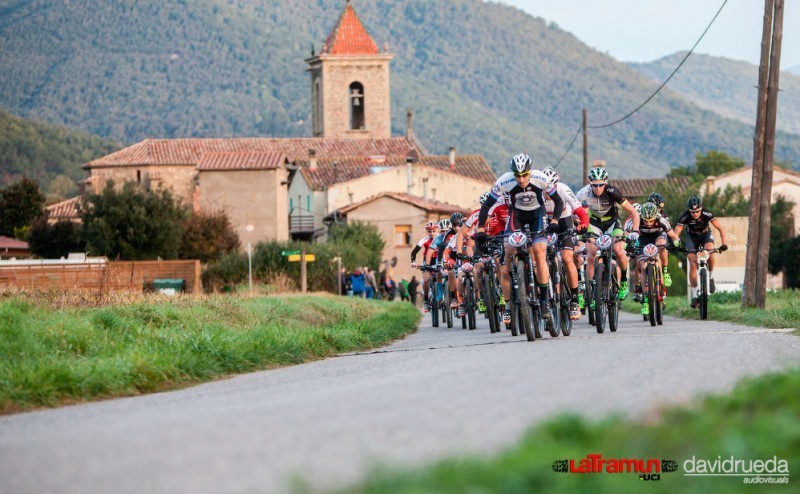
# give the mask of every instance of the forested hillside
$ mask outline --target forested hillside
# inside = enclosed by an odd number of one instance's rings
[[[75,192],[75,183],[85,177],[85,173],[80,166],[93,158],[112,152],[121,146],[111,139],[105,139],[61,127],[29,121],[0,110],[0,188],[16,182],[25,176],[39,182],[40,189],[63,197]]]
[[[324,41],[344,7],[344,0],[177,0],[164,3],[156,0],[19,0],[0,3],[0,35],[4,41],[0,56],[0,104],[23,116],[66,125],[129,143],[148,137],[310,136],[310,84],[303,60]],[[525,149],[540,163],[556,163],[580,126],[582,108],[588,108],[590,125],[608,124],[635,109],[658,86],[631,67],[593,49],[562,29],[510,7],[474,0],[353,0],[354,7],[379,46],[387,42],[395,57],[392,66],[393,129],[396,135],[405,131],[405,108],[415,108],[414,129],[430,152],[444,154],[452,144],[459,153],[481,153],[500,170],[510,155]],[[658,176],[674,165],[693,164],[696,153],[718,150],[749,160],[752,153],[752,127],[702,109],[673,93],[663,92],[637,114],[618,125],[589,131],[590,159],[606,159],[612,172],[624,176]],[[800,136],[780,135],[775,158],[800,163]],[[578,180],[582,153],[577,145],[560,166],[566,180]]]
[[[669,83],[668,88],[697,105],[726,117],[736,119],[746,123],[755,121],[757,100],[758,66],[746,62],[730,60],[725,58],[693,54]],[[778,97],[777,129],[800,135],[800,77],[784,70],[780,76],[779,85],[781,90]],[[664,81],[685,56],[687,52],[681,52],[649,63],[641,64],[631,63],[630,65],[654,81]]]

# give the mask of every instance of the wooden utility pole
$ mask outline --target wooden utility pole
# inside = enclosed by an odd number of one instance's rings
[[[301,266],[301,292],[306,294],[307,290],[307,267],[306,254],[304,248],[301,252],[301,260],[300,258]]]
[[[587,121],[587,110],[585,107],[583,110],[583,125],[582,129],[583,133],[583,183],[585,186],[588,182],[588,144]]]
[[[751,208],[749,222],[745,278],[742,300],[743,306],[764,308],[765,304],[770,237],[772,181],[780,65],[784,0],[765,0],[765,11],[763,21],[761,59],[759,69],[759,79],[756,130],[754,140],[753,165],[751,187]]]

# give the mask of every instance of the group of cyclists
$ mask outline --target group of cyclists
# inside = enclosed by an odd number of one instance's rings
[[[446,289],[451,291],[451,307],[462,318],[465,312],[464,273],[473,271],[479,280],[484,262],[491,256],[498,267],[501,292],[496,305],[503,308],[502,323],[509,325],[512,319],[510,266],[517,251],[509,239],[523,231],[530,235],[527,247],[533,262],[536,290],[532,295],[539,298],[542,320],[552,321],[554,308],[548,303],[548,290],[552,290],[547,259],[548,244],[554,242],[562,264],[571,299],[569,303],[569,318],[576,321],[588,307],[594,311],[595,299],[584,295],[585,283],[580,283],[579,274],[592,281],[597,251],[596,238],[606,235],[619,240],[612,247],[619,270],[618,298],[623,301],[629,294],[629,271],[634,288],[634,300],[642,303],[642,315],[648,315],[647,295],[641,288],[641,271],[648,257],[642,255],[642,248],[654,243],[658,250],[656,261],[662,272],[663,285],[668,287],[672,283],[667,264],[668,248],[681,247],[680,236],[685,229],[685,249],[689,259],[692,306],[697,307],[697,251],[700,247],[714,253],[714,237],[709,226],[714,226],[720,236],[719,252],[727,250],[725,230],[713,213],[703,208],[701,198],[693,196],[687,201],[687,209],[680,217],[674,230],[664,212],[664,198],[654,191],[644,204],[631,204],[619,188],[610,184],[607,170],[600,166],[588,171],[588,184],[576,193],[560,180],[558,172],[550,166],[535,170],[528,154],[518,154],[511,159],[508,171],[499,177],[491,189],[480,197],[480,207],[466,217],[457,211],[448,219],[427,222],[425,235],[411,252],[411,266],[423,268],[424,311],[429,312],[436,301],[430,299],[432,281],[446,282]],[[486,311],[480,282],[475,285],[478,312]],[[709,258],[711,293],[715,290],[713,278],[714,255]],[[627,221],[623,224],[619,209],[627,211]],[[501,248],[486,249],[490,242]],[[416,261],[421,251],[422,261]]]

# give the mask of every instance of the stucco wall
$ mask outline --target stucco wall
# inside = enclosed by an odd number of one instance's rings
[[[140,181],[145,187],[149,184],[151,191],[161,187],[170,188],[176,197],[181,199],[185,205],[191,206],[194,189],[194,180],[197,173],[195,165],[175,166],[121,166],[105,168],[91,168],[91,186],[94,193],[99,193],[105,186],[107,180],[114,180],[116,188],[121,188],[123,183],[128,181],[137,182],[137,171],[141,177]],[[150,179],[156,176],[160,178]]]
[[[413,275],[421,280],[420,271],[410,269],[410,255],[413,248],[425,234],[424,224],[429,221],[442,219],[450,216],[429,213],[415,206],[392,198],[383,197],[353,210],[348,213],[348,222],[361,221],[376,225],[386,243],[382,259],[389,261],[396,256],[397,263],[393,270],[395,280],[399,282],[403,278],[409,281]],[[412,229],[410,246],[397,246],[395,240],[395,225],[411,225]],[[419,263],[422,259],[421,252],[416,259]],[[349,272],[353,266],[347,266]]]
[[[423,197],[427,188],[427,198],[432,199],[458,206],[468,210],[478,207],[480,195],[490,189],[492,184],[480,181],[455,174],[420,165],[414,165],[412,169],[412,181],[414,185],[411,190],[412,195]],[[407,169],[404,165],[389,169],[351,181],[331,186],[328,191],[328,212],[356,203],[381,192],[389,192],[408,193]],[[423,180],[427,180],[427,187]]]
[[[296,211],[297,214],[307,215],[312,214],[314,217],[314,226],[315,230],[325,228],[323,219],[327,213],[327,195],[325,191],[312,191],[301,174],[297,173],[293,178],[288,190],[287,201],[287,210],[290,214],[293,207],[302,207],[303,211]],[[308,197],[311,196],[311,211],[306,211],[308,204]],[[323,239],[327,237],[323,235],[319,239]]]
[[[276,240],[281,241],[288,239],[288,204],[285,186],[280,184],[287,176],[285,169],[273,170],[233,171],[201,171],[199,181],[199,200],[200,208],[207,211],[226,210],[234,228],[238,234],[244,250],[249,240],[254,244],[260,241]],[[253,226],[251,230],[247,230],[249,225]]]

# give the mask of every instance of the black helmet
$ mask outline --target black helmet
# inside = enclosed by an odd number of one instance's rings
[[[702,203],[701,199],[697,196],[693,196],[689,198],[687,202],[687,206],[689,210],[695,210],[701,207]]]
[[[453,226],[459,226],[461,225],[463,220],[463,216],[461,212],[457,212],[452,214],[451,215],[450,220]]]
[[[657,192],[653,192],[648,198],[647,202],[651,202],[655,204],[659,209],[663,209],[665,205],[665,201],[663,197],[659,194]]]

